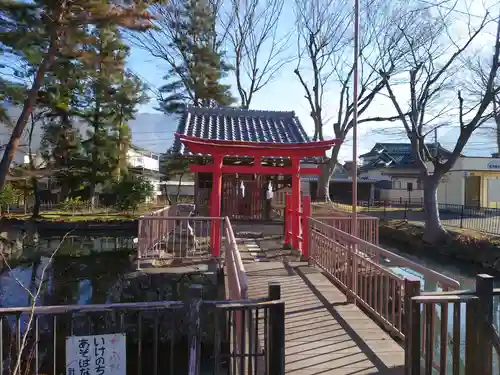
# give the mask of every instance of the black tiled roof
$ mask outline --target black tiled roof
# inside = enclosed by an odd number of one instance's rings
[[[290,143],[303,143],[311,142],[294,112],[263,111],[224,107],[222,108],[188,107],[181,116],[177,131],[180,134],[214,140],[246,141],[255,142]],[[175,139],[172,151],[176,153],[190,154],[177,138]]]
[[[363,165],[362,169],[365,170],[373,168],[389,167],[396,168],[410,168],[414,166],[414,161],[411,148],[411,144],[407,143],[377,143],[370,152],[360,155],[360,158],[374,156],[378,156],[369,164]],[[445,158],[449,156],[451,152],[443,147],[438,142],[438,148],[440,157]],[[425,144],[431,153],[435,153],[436,146],[434,143]]]

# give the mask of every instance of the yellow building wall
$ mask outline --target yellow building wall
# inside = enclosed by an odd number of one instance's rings
[[[469,173],[472,176],[481,176],[481,186],[480,197],[481,207],[500,208],[500,201],[494,201],[488,202],[488,180],[500,180],[500,171],[474,171]]]

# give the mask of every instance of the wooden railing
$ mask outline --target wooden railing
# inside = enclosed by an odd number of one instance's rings
[[[248,280],[241,256],[234,234],[231,223],[227,216],[225,219],[225,265],[227,276],[227,294],[226,292],[227,299],[236,300],[248,299]]]
[[[359,216],[357,219],[357,232],[355,236],[369,243],[377,245],[379,244],[379,219],[374,217],[364,216]],[[352,219],[350,216],[338,217],[318,217],[314,216],[315,219],[341,231],[353,235],[352,230]]]
[[[219,234],[218,241],[214,241],[213,228],[216,224],[220,226],[224,224],[224,217],[219,217],[215,218],[209,217],[192,217],[169,216],[155,215],[144,215],[139,218],[137,268],[141,268],[141,263],[145,260],[159,260],[167,262],[178,262],[197,260],[201,260],[211,258],[214,253],[220,254],[220,248],[214,250],[214,244],[220,247],[222,236],[224,230],[216,232]]]
[[[459,375],[485,375],[498,374],[500,370],[500,339],[493,323],[493,296],[500,296],[500,289],[493,289],[493,277],[486,275],[478,275],[476,279],[476,291],[464,291],[425,293],[409,298],[406,305],[407,325],[408,334],[405,341],[406,357],[406,375],[432,374],[433,373]]]
[[[407,279],[397,275],[380,263],[383,258],[390,260],[392,264],[411,269],[421,274],[431,282],[435,282],[437,286],[443,290],[453,290],[459,288],[459,283],[454,280],[386,250],[376,245],[363,240],[324,223],[314,218],[309,218],[310,258],[311,263],[324,270],[347,295],[366,309],[377,321],[383,325],[396,337],[404,340],[404,300],[409,287],[405,286]],[[418,279],[418,291],[421,285]]]

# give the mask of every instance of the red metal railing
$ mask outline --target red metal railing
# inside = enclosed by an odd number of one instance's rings
[[[310,261],[329,274],[332,278],[346,293],[372,313],[375,319],[379,321],[396,336],[404,339],[403,324],[403,302],[405,294],[405,278],[395,274],[388,268],[379,263],[382,258],[389,260],[391,265],[407,268],[419,273],[425,277],[426,282],[434,282],[443,290],[456,290],[460,286],[457,281],[429,269],[368,242],[340,230],[314,218],[309,218],[310,242]]]
[[[163,260],[167,262],[181,262],[185,260],[195,260],[207,259],[220,252],[220,247],[223,230],[218,231],[219,237],[214,239],[212,228],[217,225],[220,228],[223,224],[224,218],[220,217],[216,218],[208,217],[188,217],[168,216],[166,209],[163,213],[146,215],[140,217],[138,221],[139,226],[138,235],[138,248],[137,267],[140,268],[141,262],[145,260]],[[217,250],[213,246],[218,246]]]
[[[248,298],[248,280],[243,263],[229,218],[225,217],[225,265],[227,276],[227,298],[233,300],[240,300]]]
[[[357,219],[357,232],[355,236],[363,240],[372,244],[379,245],[379,219],[374,217],[363,216],[359,216]],[[351,228],[352,226],[352,220],[350,216],[346,216],[342,217],[315,217],[313,218],[324,223],[332,227],[340,230],[349,234],[354,235]]]
[[[238,247],[230,221],[227,216],[225,219],[225,268],[227,276],[226,291],[226,299],[233,300],[244,300],[248,299],[248,280],[241,256]],[[245,335],[245,326],[244,321],[245,315],[240,311],[234,312],[234,327],[235,337],[233,338],[234,344],[234,349],[238,354],[241,349],[240,347]]]

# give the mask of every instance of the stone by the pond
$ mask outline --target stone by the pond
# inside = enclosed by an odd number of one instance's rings
[[[191,226],[189,224],[183,227],[177,226],[170,232],[167,238],[166,245],[166,252],[174,255],[174,257],[186,257],[190,253],[194,253],[199,247],[199,243],[197,239]]]
[[[183,217],[187,217],[191,216],[194,212],[196,208],[195,204],[187,203],[176,204],[176,216]]]
[[[172,254],[174,258],[183,258],[189,255],[193,255],[199,247],[199,244],[192,227],[189,221],[185,220],[177,220],[175,226],[167,236],[165,244],[165,250],[167,254]],[[177,217],[191,217],[195,209],[195,204],[177,204],[175,213]]]

